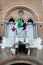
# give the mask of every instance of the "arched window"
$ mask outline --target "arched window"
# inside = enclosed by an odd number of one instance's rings
[[[26,41],[31,40],[35,39],[34,38],[34,28],[33,21],[34,20],[30,19],[26,22],[28,22],[27,29],[26,28],[28,38],[27,39]]]
[[[12,40],[14,38],[14,34],[15,34],[11,29],[13,25],[14,27],[15,20],[12,18],[9,19],[9,24],[7,26],[7,35],[9,39],[11,36]]]

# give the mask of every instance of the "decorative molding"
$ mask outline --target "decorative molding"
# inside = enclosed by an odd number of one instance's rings
[[[40,19],[41,16],[39,10],[38,12],[38,8],[37,10],[33,5],[32,7],[30,3],[29,5],[31,6],[25,6],[27,5],[23,6],[25,5],[19,5],[15,6],[17,5],[14,6],[14,5],[10,7],[10,6],[6,8],[8,9],[4,9],[2,12],[2,16],[3,14],[2,19],[5,19],[6,15],[7,13],[8,15],[8,12],[13,10],[16,9],[22,9],[22,8],[28,11],[29,11],[34,15],[36,15],[37,19],[37,20],[41,20]]]
[[[21,10],[18,12],[19,16],[22,16],[23,15],[23,11]]]

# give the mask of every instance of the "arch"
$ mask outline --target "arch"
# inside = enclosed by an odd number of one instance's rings
[[[6,15],[7,15],[14,10],[19,9],[24,9],[30,12],[34,15],[36,16],[38,21],[40,20],[40,14],[38,10],[33,6],[33,8],[31,7],[32,5],[31,6],[27,6],[21,5],[22,6],[16,5],[18,6],[14,5],[16,6],[13,5],[12,7],[9,7],[3,11],[2,12],[2,16],[3,14],[2,19],[6,19]],[[4,12],[5,11],[7,12]]]
[[[32,64],[22,63],[17,63],[13,64],[10,65],[30,65]]]
[[[3,65],[7,65],[5,64],[10,65],[15,64],[13,65],[18,64],[23,64],[30,65],[34,65],[35,63],[31,61],[26,60],[28,61],[22,60],[24,61],[21,60],[17,61],[19,60],[13,61],[15,60],[3,63]]]
[[[33,25],[33,20],[31,19],[30,18],[27,22],[29,23],[30,21]]]
[[[27,22],[29,23],[30,21],[33,25],[33,20],[32,19],[28,19]]]
[[[9,65],[19,63],[24,63],[32,65],[43,65],[43,62],[39,61],[41,60],[36,59],[33,57],[24,57],[26,58],[22,57],[23,58],[18,57],[20,58],[12,56],[10,59],[5,61],[0,64],[3,65],[7,65],[5,64]]]
[[[9,22],[15,22],[15,21],[12,17],[11,19],[10,17]]]
[[[16,18],[12,16],[9,17],[5,19],[9,21],[9,19],[13,18],[15,22],[16,20]]]
[[[30,18],[33,22],[33,24],[35,20],[31,17],[28,17],[25,21],[27,22]]]

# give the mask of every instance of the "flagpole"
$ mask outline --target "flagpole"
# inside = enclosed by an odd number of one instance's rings
[[[17,13],[19,13],[19,19],[23,20],[22,19],[23,11],[21,10]],[[22,38],[21,35],[20,38]],[[18,38],[19,38],[19,37],[18,36]]]
[[[24,42],[26,42],[26,34],[27,32],[25,28],[25,31]],[[25,21],[25,23],[26,23],[26,22]]]

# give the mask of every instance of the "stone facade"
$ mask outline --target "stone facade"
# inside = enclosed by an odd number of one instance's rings
[[[26,21],[31,18],[33,20],[33,22],[37,23],[37,22],[40,22],[40,24],[37,24],[39,26],[37,27],[37,35],[38,35],[38,37],[41,37],[42,39],[43,40],[43,24],[42,23],[43,23],[43,3],[42,3],[42,0],[0,0],[0,21],[1,23],[0,23],[0,34],[3,36],[5,35],[5,23],[4,23],[4,20],[8,20],[9,21],[10,18],[13,18],[15,21],[17,21],[17,19],[19,19],[19,14],[18,13],[21,10],[23,11],[23,17],[22,18],[24,21]],[[41,53],[38,53],[39,54],[39,57],[41,60],[43,60],[43,48],[41,49]],[[43,45],[43,41],[42,41],[42,45]],[[1,21],[2,21],[2,22]],[[41,23],[42,22],[42,23]],[[38,52],[39,52],[39,51]]]

